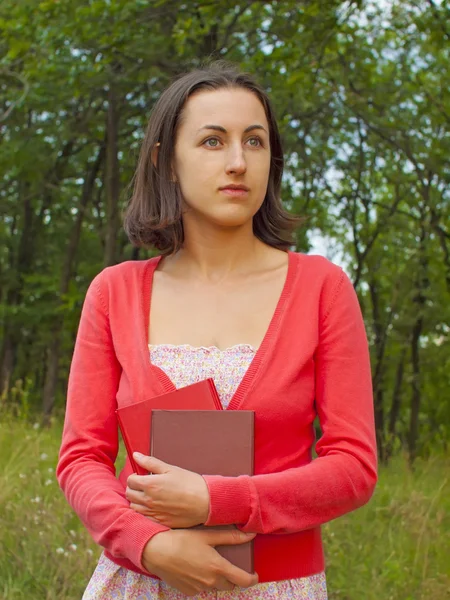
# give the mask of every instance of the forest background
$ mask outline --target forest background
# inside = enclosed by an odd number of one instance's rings
[[[371,351],[378,447],[387,482],[403,482],[416,518],[419,505],[423,509],[412,559],[400,560],[393,581],[406,583],[405,564],[425,569],[413,592],[380,592],[382,598],[426,598],[431,584],[436,597],[450,591],[450,574],[443,567],[429,579],[430,554],[422,555],[428,526],[444,528],[441,498],[448,488],[448,446],[450,427],[450,8],[445,0],[322,1],[314,0],[247,1],[109,0],[1,0],[0,13],[0,357],[1,453],[5,471],[1,501],[14,517],[14,493],[22,497],[17,484],[27,467],[21,460],[36,443],[36,462],[53,447],[51,471],[54,467],[71,356],[84,295],[91,280],[103,267],[131,259],[146,259],[151,253],[131,247],[119,224],[149,114],[160,93],[173,77],[212,58],[231,60],[254,74],[273,99],[285,147],[286,167],[282,198],[288,209],[307,218],[297,237],[297,251],[323,253],[343,266],[353,281],[363,310]],[[23,543],[16,536],[0,540],[9,562],[5,562],[4,597],[15,598],[36,584],[35,597],[54,598],[42,591],[37,568],[27,567],[30,580],[14,593],[16,573],[23,572]],[[368,588],[358,596],[358,586],[342,584],[331,598],[370,598]],[[375,509],[391,512],[392,489]],[[55,574],[60,598],[73,596]],[[30,488],[30,501],[51,496]],[[420,487],[417,477],[431,477],[427,489]],[[46,486],[39,465],[35,486]],[[75,521],[70,530],[79,537]],[[67,543],[57,547],[67,554]]]

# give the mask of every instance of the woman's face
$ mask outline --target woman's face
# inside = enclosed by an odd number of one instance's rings
[[[174,172],[182,193],[187,210],[183,218],[210,223],[220,227],[238,227],[250,222],[261,206],[265,197],[268,183],[271,156],[268,123],[263,106],[255,94],[243,89],[222,89],[213,91],[201,91],[192,95],[185,104],[183,116],[178,128],[175,149]],[[246,189],[233,189],[226,186],[242,186]]]

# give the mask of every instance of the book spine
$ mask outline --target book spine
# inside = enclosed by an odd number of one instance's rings
[[[133,451],[132,446],[128,437],[125,431],[125,428],[121,420],[120,414],[116,409],[116,412],[118,423],[125,446],[127,453],[129,459],[134,472],[140,475],[147,475],[147,471],[146,471],[135,462],[133,456]]]

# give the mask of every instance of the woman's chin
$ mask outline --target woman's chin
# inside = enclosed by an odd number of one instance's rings
[[[184,214],[185,225],[197,223],[203,227],[209,225],[217,227],[242,227],[253,219],[253,212],[249,210],[249,207],[237,206],[226,206],[214,211],[208,212],[189,210]]]
[[[228,215],[226,216],[217,217],[211,220],[211,224],[217,227],[229,228],[233,228],[242,227],[252,221],[252,215],[244,215],[246,216],[238,215]]]
[[[221,206],[219,210],[210,215],[210,219],[214,224],[226,227],[237,227],[245,225],[247,223],[252,221],[254,215],[257,211],[256,206],[254,211],[247,205],[232,204],[225,206]]]

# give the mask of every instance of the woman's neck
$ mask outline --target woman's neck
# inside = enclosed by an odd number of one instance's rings
[[[165,259],[164,270],[188,278],[193,278],[216,284],[236,276],[241,276],[253,272],[265,263],[265,258],[272,249],[251,234],[239,239],[227,240],[229,241],[200,237],[194,241],[186,240],[182,249],[172,256]]]

